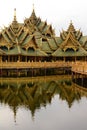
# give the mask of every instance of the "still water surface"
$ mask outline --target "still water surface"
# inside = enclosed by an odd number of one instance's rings
[[[87,130],[87,90],[73,83],[70,76],[60,76],[52,77],[54,76],[50,77],[33,78],[7,79],[0,79],[0,130]]]

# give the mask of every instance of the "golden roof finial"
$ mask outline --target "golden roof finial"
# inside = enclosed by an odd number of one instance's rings
[[[34,9],[34,2],[33,4],[33,11]]]
[[[16,8],[14,8],[14,21],[16,21]]]
[[[72,20],[70,20],[70,24],[67,31],[70,32],[75,32],[75,29],[73,25]]]
[[[70,20],[70,24],[72,24],[72,20]]]

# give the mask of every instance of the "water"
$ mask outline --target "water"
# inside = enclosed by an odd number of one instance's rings
[[[87,89],[79,86],[73,83],[70,76],[57,76],[55,77],[52,76],[48,77],[28,78],[20,78],[0,79],[0,130],[51,130],[87,130],[87,97]]]

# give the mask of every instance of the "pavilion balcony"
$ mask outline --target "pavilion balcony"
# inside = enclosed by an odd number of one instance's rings
[[[73,63],[74,62],[70,63],[72,62],[57,61],[48,62],[44,61],[45,62],[38,61],[40,62],[32,62],[34,61],[30,62],[21,62],[17,61],[19,62],[1,62],[0,65],[0,69],[23,69],[27,68],[25,69],[32,68],[52,68],[65,67],[71,67]]]

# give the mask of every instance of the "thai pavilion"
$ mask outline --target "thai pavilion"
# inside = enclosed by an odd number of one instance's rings
[[[37,61],[41,60],[41,61],[45,60],[49,60],[49,58],[53,52],[57,49],[57,45],[55,37],[54,32],[51,25],[47,25],[47,22],[42,22],[41,19],[36,17],[34,10],[33,11],[30,17],[25,19],[23,24],[18,23],[16,17],[16,13],[15,11],[14,18],[14,19],[9,27],[5,27],[1,32],[0,37],[0,52],[1,56],[0,57],[1,61],[13,62],[17,62],[17,61],[21,62],[34,61],[38,60]]]
[[[82,32],[79,30],[75,30],[74,25],[73,27],[72,21],[70,24],[66,32],[64,30],[60,33],[60,37],[56,37],[51,25],[48,25],[46,21],[45,22],[41,21],[41,19],[36,16],[34,8],[30,17],[25,19],[23,24],[19,23],[18,22],[16,16],[16,8],[14,11],[14,18],[12,22],[8,27],[4,27],[4,28],[0,33],[0,61],[14,62],[21,61],[25,62],[30,61],[39,61],[39,60],[43,61],[62,60],[77,60],[75,59],[83,60],[86,58],[87,54],[87,36],[83,36]]]
[[[20,66],[26,65],[23,63],[26,63],[28,68],[29,65],[27,63],[29,63],[33,62],[35,65],[37,61],[37,64],[39,69],[39,65],[44,62],[46,63],[50,63],[50,67],[52,64],[51,65],[52,62],[67,61],[76,61],[80,60],[83,61],[87,60],[87,36],[83,36],[82,32],[80,30],[76,30],[74,27],[72,22],[71,21],[68,28],[66,31],[62,30],[59,37],[56,36],[53,27],[52,29],[52,25],[48,25],[46,21],[42,21],[41,18],[37,17],[33,8],[33,10],[30,17],[25,19],[23,23],[19,23],[17,20],[16,15],[16,9],[14,9],[14,17],[12,23],[7,27],[3,27],[5,28],[1,30],[0,35],[0,68],[4,68],[5,67],[6,69],[11,68],[15,63],[15,67],[13,68],[16,68],[18,64],[16,63],[20,63]]]

